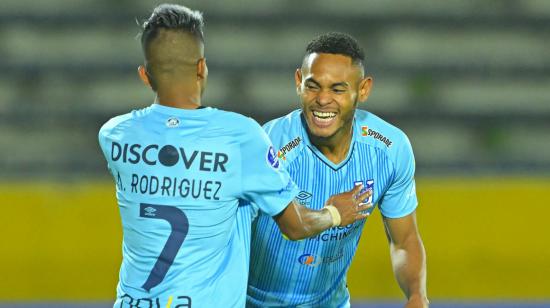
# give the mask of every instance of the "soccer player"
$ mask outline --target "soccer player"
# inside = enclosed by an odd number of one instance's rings
[[[364,185],[363,190],[373,192],[369,201],[379,206],[389,242],[393,267],[398,283],[408,299],[407,307],[427,307],[425,251],[417,229],[415,214],[417,203],[414,178],[415,164],[410,142],[402,131],[368,111],[357,109],[358,103],[367,100],[373,80],[364,74],[364,52],[353,37],[340,33],[327,33],[316,38],[308,44],[302,65],[295,73],[296,88],[302,104],[301,109],[267,123],[264,127],[278,152],[278,156],[301,191],[297,197],[301,204],[313,209],[321,209],[329,195],[345,191],[360,183]],[[314,307],[349,307],[350,297],[346,284],[346,275],[359,241],[365,220],[360,221],[341,227],[336,227],[303,241],[293,242],[284,238],[269,215],[260,214],[253,226],[249,285],[247,306]]]
[[[312,210],[293,202],[298,190],[286,171],[282,169],[268,137],[257,123],[247,117],[201,105],[201,96],[206,85],[207,68],[204,56],[203,21],[201,13],[179,5],[159,5],[143,25],[141,41],[146,63],[139,67],[139,75],[156,93],[155,103],[146,108],[116,117],[104,124],[99,133],[100,145],[116,184],[116,191],[123,228],[122,262],[117,290],[116,307],[245,307],[252,207],[272,217],[285,235],[294,240],[308,237],[334,226],[348,224],[366,217],[360,212],[369,207],[362,203],[370,193],[360,193],[359,187],[331,198],[323,210]]]

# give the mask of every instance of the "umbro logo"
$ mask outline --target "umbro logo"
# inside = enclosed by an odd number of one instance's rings
[[[145,211],[145,216],[149,216],[153,217],[156,216],[156,209],[152,207],[147,207],[143,210]]]
[[[296,198],[301,205],[309,205],[310,201],[311,201],[310,199],[312,196],[312,194],[308,192],[304,191],[300,191]]]

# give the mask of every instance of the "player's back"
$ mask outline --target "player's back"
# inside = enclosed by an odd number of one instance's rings
[[[154,104],[147,108],[114,118],[105,124],[100,131],[99,136],[101,146],[116,184],[117,196],[123,228],[123,259],[117,291],[117,307],[123,302],[132,305],[151,303],[153,307],[193,303],[198,307],[213,307],[222,304],[229,307],[244,305],[244,297],[227,289],[228,285],[245,290],[247,274],[246,241],[237,229],[245,226],[238,226],[236,217],[241,191],[242,161],[240,140],[246,139],[252,120],[236,114],[211,108],[192,110],[177,109]]]

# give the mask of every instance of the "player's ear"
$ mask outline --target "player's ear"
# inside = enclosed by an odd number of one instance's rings
[[[295,77],[296,91],[299,96],[301,93],[302,77],[302,73],[300,68],[298,68],[295,73]]]
[[[138,68],[138,74],[143,83],[149,87],[151,87],[151,83],[148,75],[146,71],[146,69],[144,65],[140,65]]]
[[[370,93],[373,82],[373,78],[371,76],[367,76],[360,81],[358,93],[358,102],[362,102],[366,101]]]
[[[202,80],[206,79],[208,75],[208,70],[206,62],[206,60],[203,56],[203,58],[200,58],[197,62],[197,79]]]

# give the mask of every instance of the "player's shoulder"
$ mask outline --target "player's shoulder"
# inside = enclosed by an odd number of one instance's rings
[[[301,116],[301,110],[296,110],[284,116],[272,120],[263,125],[263,127],[278,153],[278,157],[284,161],[288,162],[297,157],[304,147],[304,140],[305,136]]]
[[[242,114],[236,112],[228,111],[220,109],[215,109],[214,117],[218,120],[227,121],[226,123],[222,123],[218,122],[218,123],[223,124],[229,124],[236,129],[241,129],[246,130],[252,127],[258,128],[260,126],[256,120]]]
[[[374,146],[385,151],[391,156],[398,152],[402,149],[411,147],[408,137],[403,130],[372,113],[365,110],[357,109],[355,115],[355,131],[356,141]]]
[[[291,132],[297,129],[297,126],[301,125],[301,110],[298,109],[293,111],[288,114],[278,118],[269,121],[263,125],[264,130],[269,134],[267,135],[280,133],[285,132]]]
[[[131,128],[135,121],[139,118],[144,116],[147,112],[147,108],[137,110],[133,110],[130,112],[116,116],[110,119],[105,123],[102,126],[99,131],[99,138],[106,137],[109,135],[117,133],[126,129]]]
[[[263,134],[263,131],[259,123],[254,119],[239,113],[235,112],[218,109],[216,109],[212,116],[210,121],[211,125],[216,125],[225,130],[232,133],[239,135],[245,135],[256,136],[259,134]]]
[[[100,131],[99,129],[100,134],[105,134],[115,129],[120,125],[124,123],[132,120],[133,116],[131,111],[130,113],[128,113],[116,116],[110,119],[105,123],[101,126]]]

